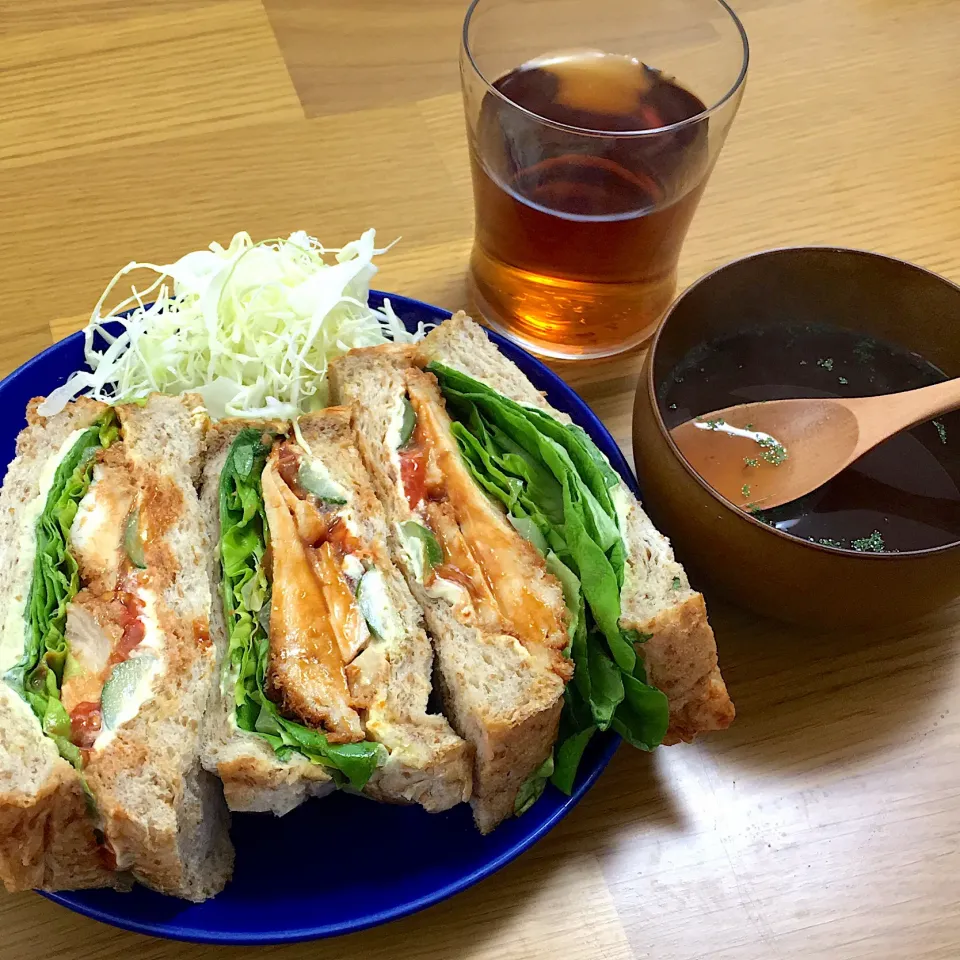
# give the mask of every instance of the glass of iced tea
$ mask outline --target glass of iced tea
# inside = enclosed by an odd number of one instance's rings
[[[604,357],[647,341],[674,294],[679,250],[743,94],[749,48],[742,25],[724,0],[473,0],[464,22],[461,69],[474,186],[476,235],[469,271],[473,298],[485,322],[542,355],[566,359]]]

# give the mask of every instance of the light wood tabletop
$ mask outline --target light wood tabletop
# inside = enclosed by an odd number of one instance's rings
[[[462,0],[0,0],[0,366],[2,374],[83,323],[106,281],[130,259],[165,262],[243,229],[260,239],[302,227],[333,244],[371,225],[400,242],[384,259],[378,286],[454,309],[465,305],[464,272],[472,237],[472,204],[456,62]],[[960,755],[960,603],[914,626],[829,635],[760,620],[708,596],[723,671],[739,713],[729,732],[646,756],[624,747],[584,802],[549,836],[512,865],[451,901],[385,927],[330,942],[256,950],[257,956],[351,960],[710,958],[714,960],[955,958],[960,955]],[[738,0],[753,52],[743,105],[690,232],[680,263],[683,285],[727,259],[766,247],[805,243],[849,245],[901,256],[960,281],[960,1],[946,0]],[[81,918],[33,894],[0,896],[0,959],[215,958],[248,952],[150,940]],[[637,357],[564,371],[628,451],[632,398],[639,362]]]

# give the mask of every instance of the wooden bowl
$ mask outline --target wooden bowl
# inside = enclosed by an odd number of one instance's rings
[[[920,354],[950,376],[960,376],[960,288],[937,275],[903,261],[855,250],[807,247],[767,251],[729,263],[700,279],[683,293],[669,309],[651,345],[636,394],[633,429],[637,473],[648,512],[672,541],[678,558],[690,568],[693,579],[756,612],[783,620],[828,627],[904,621],[924,614],[960,595],[960,541],[936,548],[898,553],[865,553],[822,546],[775,529],[740,511],[714,492],[687,464],[670,438],[657,397],[659,387],[684,356],[697,345],[743,329],[782,322],[786,316],[798,323],[828,323],[901,345]]]

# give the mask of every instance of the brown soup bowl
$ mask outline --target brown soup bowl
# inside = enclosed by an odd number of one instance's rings
[[[670,307],[649,349],[636,395],[633,428],[636,468],[646,507],[659,527],[671,538],[678,558],[690,569],[693,580],[760,614],[826,628],[912,620],[960,596],[960,542],[898,553],[869,553],[823,545],[783,532],[738,509],[715,492],[690,468],[671,439],[665,420],[661,388],[690,351],[707,342],[743,331],[784,323],[828,324],[906,348],[922,356],[950,377],[960,376],[960,286],[903,261],[856,250],[810,247],[773,250],[756,254],[720,267],[688,288]]]

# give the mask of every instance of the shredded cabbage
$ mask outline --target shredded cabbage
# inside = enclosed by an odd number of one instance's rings
[[[85,357],[90,369],[76,372],[38,408],[42,416],[54,415],[80,393],[110,403],[140,399],[155,391],[171,394],[193,391],[201,394],[212,417],[233,416],[291,418],[327,404],[327,363],[352,348],[377,345],[386,341],[411,342],[424,336],[424,325],[410,335],[386,300],[381,311],[368,306],[369,284],[377,270],[372,258],[386,251],[375,247],[375,232],[372,228],[341,249],[328,249],[301,230],[287,238],[254,243],[247,233],[236,233],[227,249],[216,243],[165,266],[133,262],[119,270],[100,298],[85,329]],[[117,283],[130,272],[142,269],[157,272],[157,280],[103,314],[104,305]],[[123,325],[119,335],[111,334],[104,325],[112,321]],[[107,346],[98,350],[95,337],[101,338]],[[335,263],[324,262],[327,254],[335,254]]]

